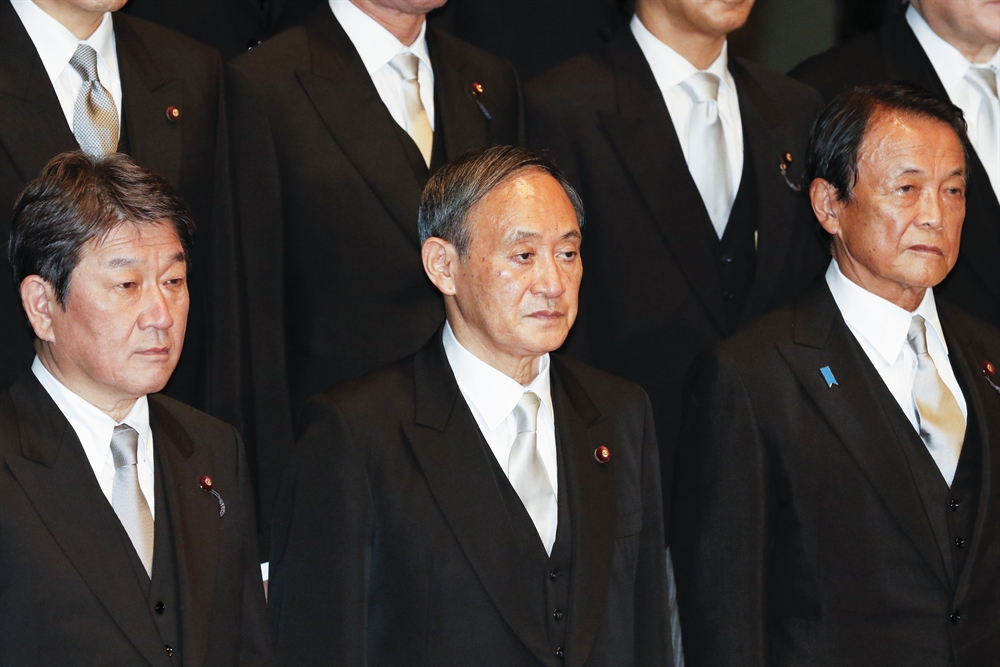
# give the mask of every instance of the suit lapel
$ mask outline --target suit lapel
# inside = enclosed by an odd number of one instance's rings
[[[36,177],[49,159],[62,152],[74,150],[78,147],[48,76],[33,44],[10,2],[1,2],[0,7],[0,120],[0,140],[24,183]]]
[[[630,31],[624,30],[612,41],[611,50],[618,100],[618,114],[601,114],[602,124],[625,167],[636,184],[664,242],[670,250],[678,266],[721,334],[727,336],[730,328],[722,296],[721,281],[715,259],[710,250],[717,241],[701,196],[690,174],[674,127],[651,69]]]
[[[111,506],[103,494],[75,432],[34,376],[20,379],[10,392],[21,435],[21,457],[7,456],[6,462],[43,522],[89,588],[124,634],[151,665],[170,666],[159,633],[140,588],[132,579],[134,570],[129,558],[127,538]]]
[[[526,555],[521,553],[488,460],[481,444],[482,435],[458,388],[446,359],[439,334],[415,357],[416,419],[414,424],[404,424],[405,434],[442,513],[451,527],[461,548],[498,610],[513,630],[543,664],[555,665],[548,649],[544,629],[537,627],[534,614],[524,606],[524,599],[532,599],[525,589],[533,584],[522,576]]]
[[[151,425],[158,464],[162,465],[166,499],[172,524],[177,563],[185,663],[202,664],[208,645],[209,614],[212,610],[218,560],[219,526],[227,518],[219,516],[219,504],[214,496],[201,490],[199,482],[202,476],[215,477],[210,447],[196,447],[190,435],[154,395],[149,400]],[[231,491],[235,498],[235,490],[218,488],[224,501]]]
[[[598,634],[605,609],[614,551],[615,525],[617,513],[614,463],[599,465],[594,456],[594,449],[603,444],[614,450],[615,439],[609,421],[601,421],[599,412],[575,378],[557,356],[552,355],[552,397],[556,423],[556,434],[562,448],[571,524],[572,554],[572,571],[566,665],[570,667],[579,667],[586,662]]]
[[[123,116],[130,152],[137,162],[158,173],[175,188],[181,187],[183,135],[185,101],[181,79],[173,79],[159,69],[143,42],[122,14],[115,11],[113,17],[122,91]],[[172,106],[180,110],[180,119],[168,120],[167,109]]]
[[[296,76],[332,136],[407,237],[419,248],[416,218],[422,187],[408,160],[394,120],[382,101],[359,55],[328,6],[324,4],[315,11],[306,25],[310,55],[309,70],[296,70]]]
[[[759,314],[765,312],[777,285],[792,236],[791,226],[796,222],[795,197],[791,196],[780,171],[781,155],[794,149],[781,123],[784,113],[740,62],[731,59],[730,70],[736,83],[745,144],[749,146],[748,154],[753,161],[758,195],[757,229],[758,237],[756,275],[743,312],[747,314]]]
[[[949,578],[919,493],[910,475],[904,473],[909,467],[900,442],[864,369],[870,363],[844,322],[824,280],[811,289],[796,304],[794,343],[777,345],[779,351],[805,391],[813,401],[915,547],[946,588],[950,588]],[[820,370],[828,366],[838,383],[829,388]]]
[[[492,144],[491,124],[487,117],[488,109],[485,100],[481,109],[471,91],[475,81],[464,53],[451,48],[447,39],[442,39],[436,30],[427,28],[427,43],[434,71],[435,91],[436,136],[443,135],[446,162],[450,162],[467,151]],[[484,92],[483,99],[488,100],[488,92]]]
[[[968,559],[959,579],[955,600],[961,601],[969,591],[975,573],[985,555],[984,540],[992,537],[989,527],[997,525],[1000,520],[995,486],[1000,480],[1000,458],[992,445],[997,442],[1000,431],[1000,393],[991,387],[981,372],[983,361],[996,361],[987,357],[984,342],[966,340],[961,329],[950,325],[947,308],[939,304],[939,311],[953,367],[967,389],[966,400],[976,415],[980,432],[982,457],[979,502]]]

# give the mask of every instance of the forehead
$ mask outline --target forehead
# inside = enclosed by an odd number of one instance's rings
[[[469,211],[469,219],[473,236],[505,236],[523,230],[541,234],[551,232],[562,234],[579,229],[575,210],[562,186],[555,178],[541,170],[529,169],[518,173],[494,188]]]
[[[959,168],[964,172],[965,155],[959,136],[947,123],[936,119],[895,110],[874,112],[858,150],[859,179],[866,172],[888,170],[938,167],[950,171]]]
[[[114,226],[105,236],[90,240],[84,247],[81,260],[91,258],[99,260],[119,256],[134,256],[151,252],[160,253],[183,252],[182,245],[174,225],[169,221],[138,224],[127,221]]]

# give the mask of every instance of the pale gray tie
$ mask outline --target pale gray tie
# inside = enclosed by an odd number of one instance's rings
[[[980,108],[976,122],[975,135],[972,139],[977,153],[987,173],[996,195],[1000,199],[1000,99],[998,99],[998,72],[991,64],[972,65],[963,78],[979,92],[981,99]]]
[[[926,338],[926,323],[922,316],[914,314],[906,340],[916,356],[917,364],[913,385],[913,398],[918,418],[920,436],[950,487],[955,474],[965,435],[966,420],[953,394],[941,379],[933,360],[928,354]]]
[[[721,82],[717,76],[708,72],[697,72],[681,82],[680,86],[690,97],[693,103],[687,129],[687,151],[686,155],[689,171],[698,189],[719,238],[723,236],[734,201],[731,171],[724,130],[718,107],[718,92]]]
[[[129,537],[148,575],[151,575],[153,557],[154,523],[150,509],[139,485],[137,467],[138,433],[129,425],[121,424],[115,427],[111,442],[111,447],[115,468],[112,496],[112,506]]]
[[[426,164],[430,165],[433,143],[433,131],[425,108],[421,100],[418,76],[419,66],[419,58],[411,53],[399,53],[389,62],[389,66],[399,74],[403,81],[403,101],[407,119],[407,132],[416,144],[422,155]]]
[[[557,500],[543,463],[537,449],[537,415],[540,403],[539,397],[534,392],[524,392],[513,412],[517,430],[517,434],[510,452],[508,462],[508,479],[517,493],[533,522],[547,552],[551,553],[558,517]]]
[[[117,110],[110,94],[100,83],[97,70],[97,53],[90,45],[80,43],[69,63],[76,70],[83,80],[74,108],[73,132],[82,150],[90,155],[99,156],[115,152],[118,144],[119,130]]]

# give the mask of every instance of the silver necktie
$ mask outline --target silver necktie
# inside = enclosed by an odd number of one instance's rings
[[[433,131],[427,113],[420,96],[420,89],[418,77],[419,61],[418,57],[411,53],[399,53],[389,61],[389,66],[399,74],[403,81],[404,106],[407,118],[407,132],[417,145],[427,165],[430,166],[433,143]]]
[[[99,156],[115,152],[118,144],[119,130],[117,110],[110,94],[100,83],[97,70],[97,53],[91,46],[80,43],[69,63],[79,74],[83,80],[74,108],[73,132],[82,150],[93,156]]]
[[[129,537],[148,575],[151,576],[151,572],[153,557],[154,523],[150,509],[139,485],[137,467],[138,433],[128,425],[120,424],[115,427],[111,442],[111,447],[115,468],[112,496],[112,506]]]
[[[536,393],[525,391],[513,412],[517,429],[517,434],[510,452],[508,462],[508,479],[518,495],[532,520],[547,552],[551,554],[558,517],[557,500],[537,448],[536,424],[540,400]]]
[[[972,65],[964,76],[965,80],[979,92],[981,100],[979,112],[975,122],[975,136],[970,137],[987,174],[996,195],[1000,200],[1000,99],[998,99],[998,72],[991,64]]]
[[[966,421],[954,396],[942,380],[932,358],[928,355],[926,337],[926,323],[922,316],[914,314],[906,340],[918,359],[913,385],[913,398],[918,418],[920,436],[950,486],[957,468],[966,430]]]
[[[716,75],[704,71],[693,74],[679,85],[690,97],[693,103],[687,129],[687,150],[686,155],[689,171],[698,189],[719,238],[723,236],[734,201],[730,166],[724,130],[718,107],[718,92],[721,81]]]

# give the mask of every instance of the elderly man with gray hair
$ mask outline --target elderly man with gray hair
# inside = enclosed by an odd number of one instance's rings
[[[314,397],[305,411],[298,446],[281,485],[272,534],[270,615],[281,664],[546,666],[571,665],[669,665],[664,549],[656,440],[648,401],[640,387],[549,353],[561,346],[575,319],[582,268],[580,250],[583,213],[579,198],[548,159],[525,150],[501,146],[469,153],[436,173],[424,190],[419,219],[425,272],[443,296],[447,321],[421,350],[397,363]]]

